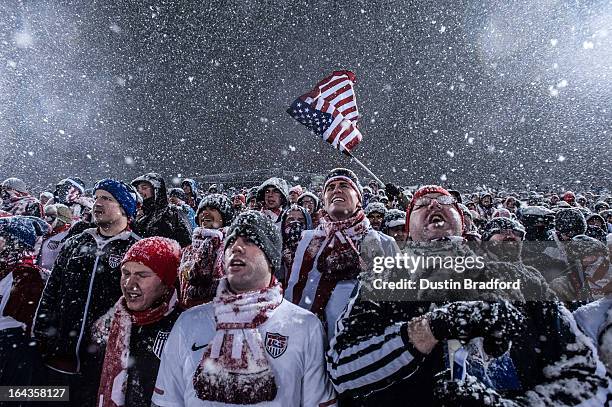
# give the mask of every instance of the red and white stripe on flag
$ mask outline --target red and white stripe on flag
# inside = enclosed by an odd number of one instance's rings
[[[350,71],[335,71],[318,83],[312,91],[301,98],[314,109],[329,114],[333,117],[333,121],[322,135],[323,139],[339,150],[345,150],[350,151],[357,146],[362,139],[362,135],[356,126],[359,114],[353,86],[356,81],[354,73]]]

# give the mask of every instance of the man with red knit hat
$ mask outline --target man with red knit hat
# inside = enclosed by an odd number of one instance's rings
[[[99,407],[132,406],[149,405],[153,392],[163,348],[171,330],[181,311],[177,299],[177,293],[174,286],[180,259],[180,246],[176,241],[161,237],[151,237],[139,241],[129,249],[122,261],[121,270],[121,288],[123,295],[115,305],[94,324],[92,335],[104,356],[97,403]]]
[[[460,237],[462,233],[463,219],[462,212],[456,200],[448,191],[441,187],[436,185],[426,185],[416,191],[410,204],[407,209],[406,218],[406,229],[409,239],[416,242],[443,240],[448,239],[452,236]]]

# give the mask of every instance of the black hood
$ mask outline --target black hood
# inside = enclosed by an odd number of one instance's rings
[[[139,183],[144,182],[148,182],[154,187],[154,198],[143,200],[143,210],[146,212],[163,209],[169,206],[167,192],[164,179],[160,174],[154,173],[148,173],[134,179],[131,183],[136,189]]]

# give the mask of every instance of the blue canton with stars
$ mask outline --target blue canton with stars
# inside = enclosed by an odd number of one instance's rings
[[[297,98],[287,111],[291,116],[299,122],[307,127],[313,132],[318,135],[323,135],[333,121],[333,117],[331,114],[322,112],[314,109],[302,100],[303,99]]]

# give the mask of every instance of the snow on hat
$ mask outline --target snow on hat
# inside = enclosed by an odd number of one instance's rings
[[[594,238],[582,234],[573,237],[568,243],[567,248],[569,259],[581,259],[590,255],[600,255],[607,256],[608,250],[604,243]]]
[[[289,194],[294,193],[295,193],[299,196],[302,195],[303,191],[302,187],[299,185],[297,185],[289,189]]]
[[[440,186],[436,185],[425,185],[418,189],[414,194],[406,210],[406,218],[405,229],[406,233],[409,233],[409,228],[410,216],[414,206],[415,202],[420,198],[428,194],[437,193],[448,196],[452,196],[447,190]],[[463,218],[463,212],[460,207],[458,203],[453,204],[459,215],[460,215],[462,230],[464,221]]]
[[[272,187],[276,188],[280,192],[283,199],[282,206],[286,206],[288,202],[288,187],[287,183],[284,179],[276,177],[272,177],[265,181],[258,187],[257,194],[257,201],[264,201],[265,188]]]
[[[12,178],[8,178],[2,182],[1,186],[6,189],[12,189],[18,192],[25,193],[27,193],[27,188],[25,182],[18,178],[10,177]]]
[[[186,199],[186,195],[182,188],[170,188],[168,191],[168,197],[175,197],[183,201],[187,200]]]
[[[500,233],[505,230],[510,230],[516,233],[523,239],[525,235],[525,229],[519,222],[509,218],[503,217],[498,217],[492,219],[486,223],[482,236],[482,241],[487,241],[491,239],[493,235]]]
[[[39,196],[41,198],[39,199],[45,198],[49,199],[47,200],[53,199],[53,194],[50,192],[44,191],[46,192],[41,192]]]
[[[263,252],[272,266],[272,274],[280,270],[282,241],[280,232],[270,219],[261,212],[250,210],[240,213],[234,220],[228,230],[225,242],[225,248],[230,247],[233,242],[240,236],[244,237],[258,246]]]
[[[368,205],[364,211],[366,215],[367,216],[372,213],[378,213],[382,215],[384,217],[387,211],[387,209],[384,204],[383,204],[379,202],[373,202],[369,204]]]
[[[320,201],[318,197],[313,193],[308,191],[305,191],[299,196],[297,201],[298,205],[303,206],[303,200],[305,197],[309,197],[313,199],[315,203],[315,211],[319,209],[320,203]]]
[[[0,236],[16,241],[21,245],[32,250],[35,247],[37,239],[47,234],[50,230],[50,226],[42,219],[30,216],[13,216],[0,218]]]
[[[197,209],[196,214],[196,219],[198,219],[201,212],[206,208],[211,208],[215,209],[219,211],[222,217],[223,222],[223,226],[230,225],[232,221],[234,216],[234,212],[230,200],[225,195],[219,194],[209,194],[202,199]]]
[[[94,187],[94,193],[98,190],[103,190],[110,193],[118,202],[125,212],[128,218],[133,218],[136,214],[137,207],[136,205],[137,201],[135,191],[129,186],[123,182],[112,179],[104,179],[99,181],[98,181]]]
[[[154,236],[137,241],[127,252],[122,261],[122,265],[128,262],[135,262],[143,264],[153,270],[164,284],[168,287],[173,287],[176,279],[181,255],[181,249],[179,244],[174,240],[158,236]]]
[[[330,182],[341,180],[348,182],[355,191],[357,192],[359,201],[362,202],[363,189],[359,182],[358,178],[354,172],[349,169],[343,168],[335,168],[330,171],[327,175],[324,183],[323,190],[324,191],[326,190],[327,186]]]
[[[573,208],[559,210],[555,215],[555,229],[559,232],[568,235],[583,235],[587,229],[586,219],[580,210]]]
[[[384,228],[390,228],[402,225],[405,225],[406,221],[406,215],[404,211],[397,209],[391,209],[386,212],[384,219]]]

